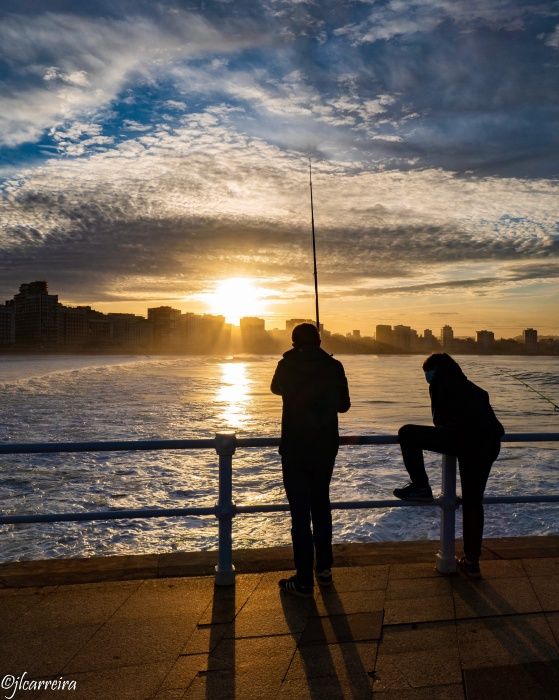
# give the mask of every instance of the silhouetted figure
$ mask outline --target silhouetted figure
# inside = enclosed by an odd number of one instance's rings
[[[490,405],[488,393],[467,379],[457,362],[446,353],[436,353],[427,358],[423,366],[429,389],[434,427],[406,424],[398,431],[403,460],[412,482],[405,487],[394,490],[394,495],[400,499],[414,501],[432,501],[432,494],[424,464],[423,449],[456,456],[458,460],[462,492],[464,557],[457,560],[458,569],[471,578],[480,577],[479,563],[484,523],[483,496],[490,470],[500,451],[500,443],[504,430]]]
[[[319,584],[326,585],[332,583],[332,523],[329,493],[329,487],[339,445],[338,412],[346,412],[351,408],[347,381],[342,364],[320,348],[320,337],[317,329],[313,324],[304,323],[295,327],[292,333],[293,349],[285,353],[277,366],[271,385],[272,392],[282,396],[283,406],[280,452],[282,459],[283,480],[290,507],[292,526],[291,531],[296,575],[279,581],[280,589],[296,595],[309,596],[313,594],[313,566]]]

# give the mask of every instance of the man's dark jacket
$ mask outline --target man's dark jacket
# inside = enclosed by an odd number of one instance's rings
[[[301,349],[296,348],[284,353],[283,358],[278,364],[271,385],[272,392],[282,396],[283,402],[282,427],[280,453],[283,458],[329,460],[335,458],[339,447],[338,412],[346,412],[351,407],[347,380],[344,371],[343,365],[319,347],[306,347]]]

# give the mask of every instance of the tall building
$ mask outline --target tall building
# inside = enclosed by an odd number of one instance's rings
[[[253,317],[244,317],[240,319],[240,333],[242,348],[245,352],[274,352],[276,349],[276,344],[271,335],[266,332],[264,319]]]
[[[213,349],[223,348],[226,343],[225,322],[225,317],[221,315],[201,314],[196,314],[191,312],[187,312],[181,316],[179,321],[181,341],[185,344],[185,348],[193,352],[209,351]]]
[[[531,353],[537,351],[538,343],[538,330],[531,328],[523,330],[523,338],[526,351]]]
[[[112,330],[112,340],[114,344],[123,347],[148,349],[153,339],[153,326],[145,318],[134,314],[122,313],[108,313],[107,317],[111,324]]]
[[[392,332],[393,344],[394,346],[401,350],[408,351],[412,350],[412,344],[414,337],[414,333],[416,337],[417,335],[416,331],[412,331],[411,327],[402,325],[395,325]]]
[[[425,350],[433,350],[436,346],[436,340],[432,330],[430,329],[424,329],[423,334],[423,345]]]
[[[19,293],[14,296],[15,332],[15,342],[20,345],[50,346],[55,345],[61,340],[62,334],[59,328],[59,312],[58,295],[49,295],[46,281],[34,281],[34,282],[22,284]]]
[[[478,349],[484,352],[490,351],[494,348],[495,340],[494,333],[490,331],[486,330],[476,331]]]
[[[262,334],[265,330],[265,323],[264,319],[259,318],[255,317],[244,317],[240,319],[240,330],[242,334]]]
[[[389,325],[376,325],[375,337],[377,342],[389,345],[393,343],[392,327]]]
[[[152,326],[153,339],[156,345],[164,346],[177,338],[179,326],[179,320],[181,317],[181,311],[178,309],[174,309],[168,306],[161,306],[159,307],[148,308],[148,320]]]
[[[441,344],[444,349],[448,349],[451,348],[454,340],[454,332],[451,326],[445,325],[441,330],[441,334],[440,338]]]
[[[10,346],[15,344],[15,323],[14,306],[13,301],[8,301],[5,305],[0,305],[0,346]]]
[[[59,314],[61,318],[63,341],[65,345],[76,346],[86,346],[92,338],[92,330],[90,324],[92,310],[90,306],[67,307],[59,304]]]

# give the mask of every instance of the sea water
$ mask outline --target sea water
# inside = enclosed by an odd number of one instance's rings
[[[211,357],[65,356],[28,356],[0,355],[0,442],[22,442],[212,438],[217,431],[234,430],[241,437],[278,436],[282,399],[270,393],[269,385],[278,358],[266,356]],[[217,498],[217,460],[214,450],[193,450],[0,456],[0,509],[2,513],[55,513],[125,508],[212,506]],[[118,521],[5,526],[1,528],[0,560],[199,550],[216,548],[217,524],[212,516]],[[341,356],[348,377],[353,408],[339,419],[342,434],[393,435],[404,422],[431,424],[429,398],[419,356]],[[468,377],[489,391],[493,406],[507,432],[559,432],[559,412],[522,381],[559,404],[559,357],[470,356],[457,358]],[[332,500],[392,499],[392,489],[407,482],[398,445],[341,447],[331,488]],[[559,444],[505,444],[489,478],[486,495],[557,494]],[[438,537],[439,509],[428,507],[334,512],[334,541],[382,541]],[[284,502],[280,463],[276,449],[238,449],[233,462],[234,500],[239,504]],[[558,505],[487,505],[486,536],[546,534],[559,532]],[[234,519],[234,547],[253,547],[289,543],[289,515],[283,514],[240,515]],[[426,462],[435,492],[440,486],[440,455],[427,454]]]

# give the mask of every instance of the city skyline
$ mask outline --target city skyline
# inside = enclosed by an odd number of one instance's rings
[[[312,156],[321,320],[344,333],[366,328],[371,321],[436,329],[449,322],[462,337],[487,328],[507,338],[533,326],[544,336],[558,333],[559,263],[559,91],[559,6],[551,0],[527,4],[518,0],[390,0],[362,1],[260,0],[256,2],[105,0],[93,3],[5,1],[0,14],[0,298],[7,298],[20,281],[47,278],[74,305],[90,305],[101,311],[138,313],[161,304],[205,314],[228,300],[227,285],[233,280],[246,280],[254,293],[245,294],[271,329],[291,317],[309,318],[314,312],[307,156]]]
[[[106,314],[90,305],[72,305],[61,302],[58,294],[51,293],[46,280],[23,283],[19,286],[19,291],[0,305],[0,346],[16,343],[15,324],[16,306],[18,299],[27,297],[36,300],[38,296],[45,301],[31,301],[35,308],[32,313],[44,314],[49,306],[64,312],[83,315],[84,311],[95,316],[98,321],[103,317],[124,320],[152,321],[157,325],[158,315],[164,319],[164,326],[170,319],[183,320],[188,317],[202,319],[241,331],[252,332],[285,332],[289,335],[294,326],[300,323],[314,323],[313,319],[305,317],[293,317],[285,319],[284,328],[266,327],[266,319],[254,314],[240,317],[237,324],[230,322],[224,314],[207,312],[199,314],[191,309],[183,310],[167,305],[146,308],[144,314],[122,313],[110,312]],[[418,330],[406,324],[379,324],[371,320],[369,326],[345,332],[333,327],[328,327],[321,323],[321,332],[325,338],[334,335],[344,335],[355,340],[373,339],[384,344],[404,347],[413,345],[412,339],[429,341],[428,345],[434,349],[437,343],[449,349],[454,339],[476,339],[477,345],[492,344],[496,339],[505,340],[503,336],[497,336],[492,329],[480,329],[471,334],[461,335],[449,324],[445,324],[438,329],[426,328]],[[537,344],[539,330],[531,328],[524,328],[510,338],[529,343],[528,337],[532,336],[531,344]],[[31,310],[27,303],[20,308],[27,313]],[[11,313],[12,317],[9,326],[6,313]],[[541,338],[558,336],[541,334]],[[39,326],[45,323],[37,320]],[[369,334],[367,328],[372,328]],[[11,342],[5,342],[11,337]]]

